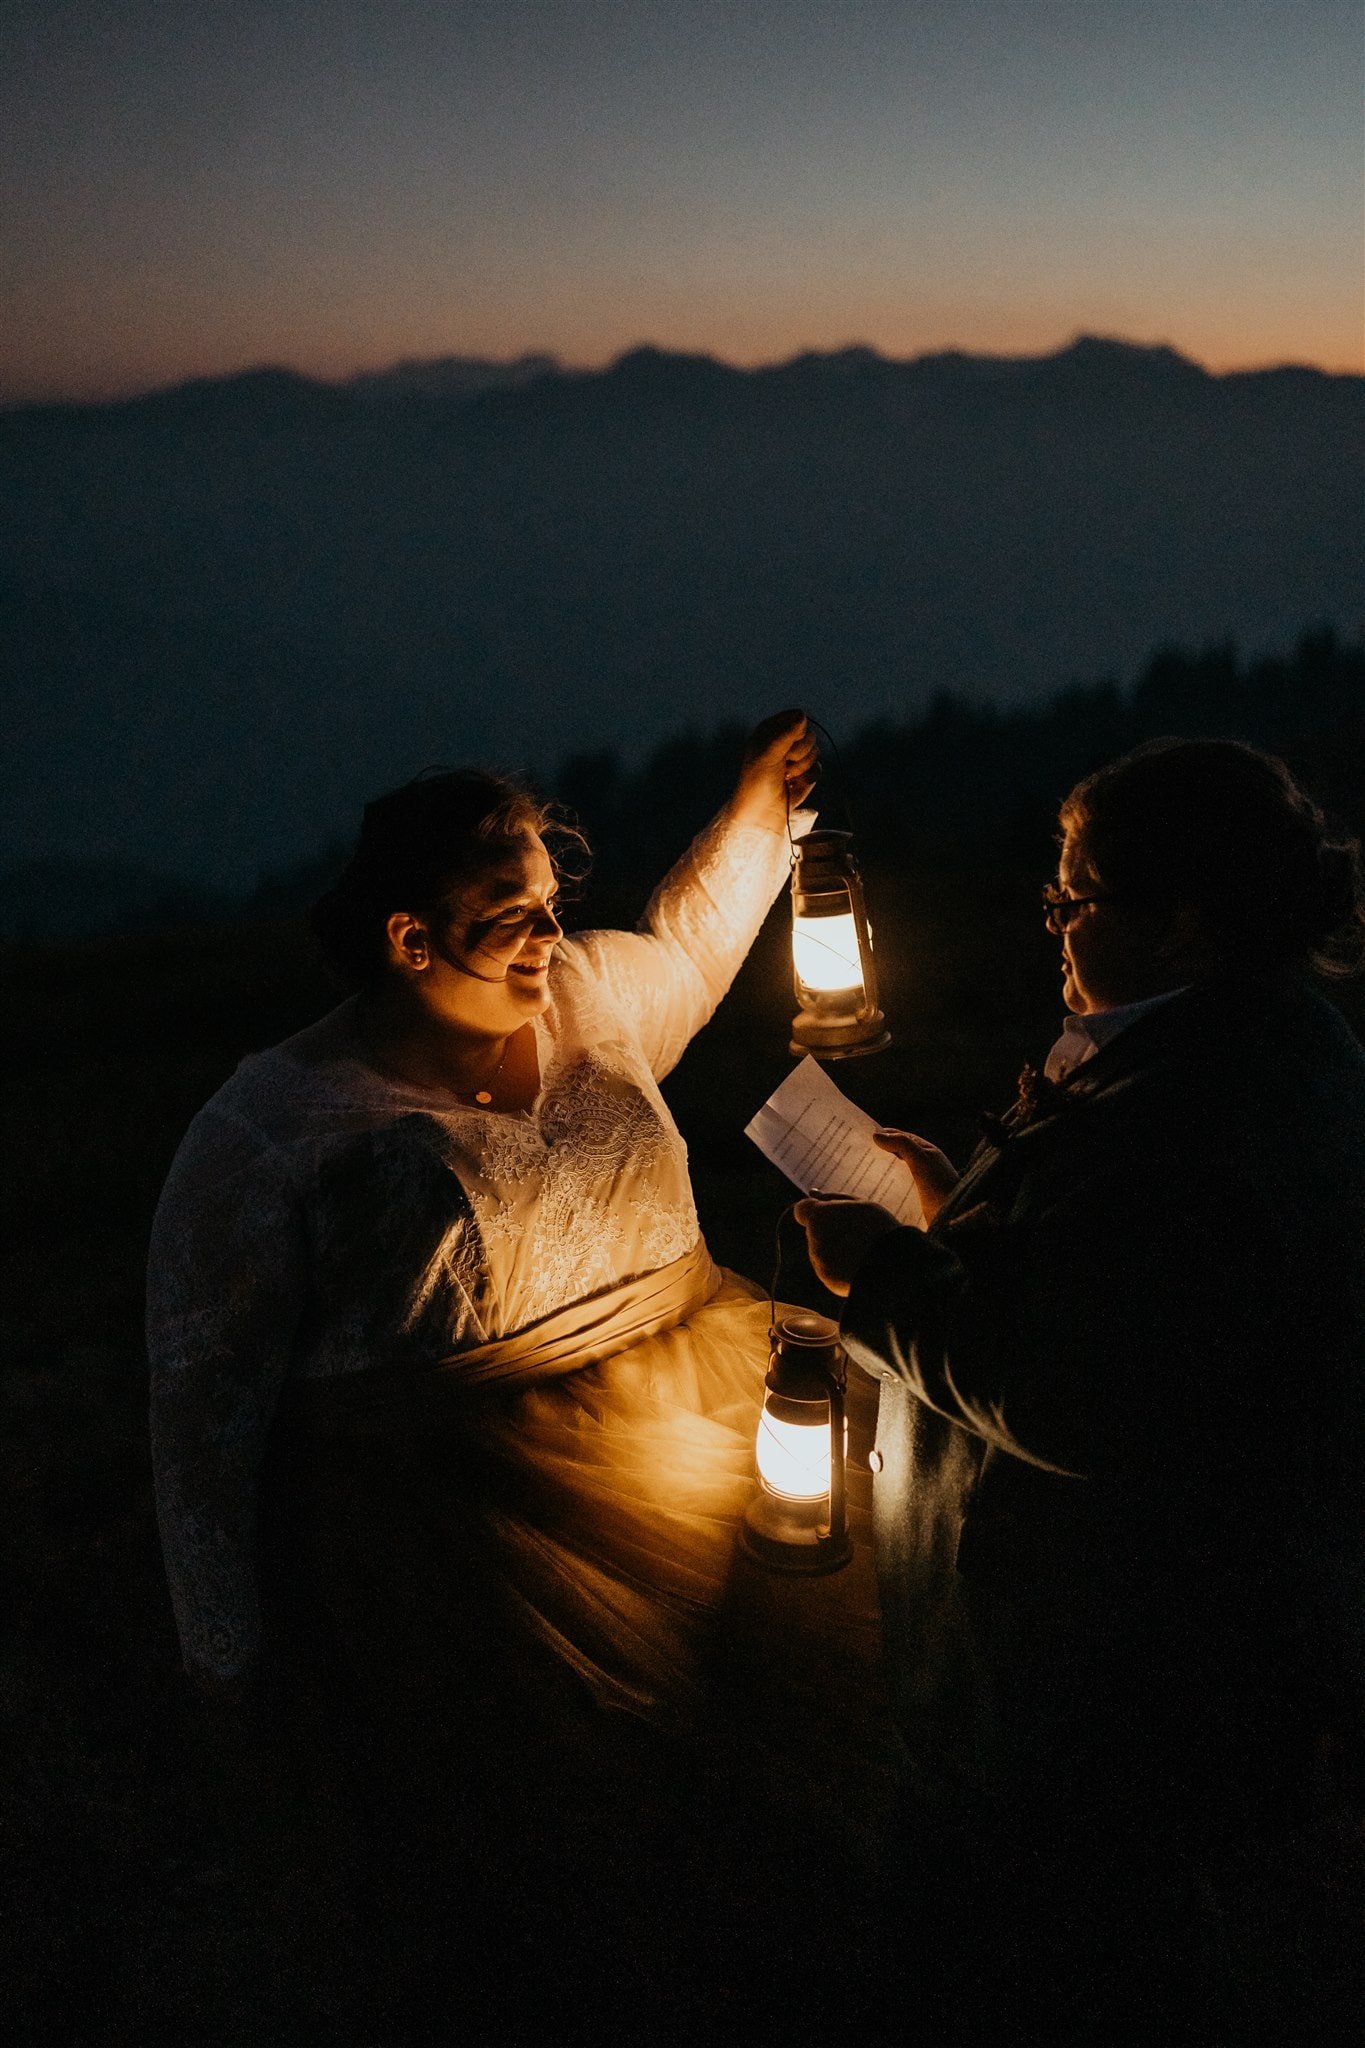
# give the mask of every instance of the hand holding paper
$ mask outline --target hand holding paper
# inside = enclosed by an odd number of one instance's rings
[[[874,1145],[875,1120],[846,1098],[814,1058],[803,1059],[746,1126],[746,1134],[778,1168],[804,1192],[839,1195],[883,1206],[904,1225],[922,1226],[923,1214],[913,1177],[903,1162]]]

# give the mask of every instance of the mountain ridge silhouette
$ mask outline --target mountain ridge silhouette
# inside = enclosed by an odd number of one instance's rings
[[[870,344],[853,342],[826,350],[803,350],[768,363],[738,366],[711,352],[675,350],[651,343],[634,344],[598,367],[570,366],[550,351],[530,351],[509,359],[451,354],[401,358],[390,365],[328,378],[268,360],[233,371],[196,375],[116,398],[0,401],[0,419],[38,415],[67,416],[240,397],[314,393],[388,398],[398,396],[462,402],[543,381],[579,384],[636,373],[642,366],[707,371],[738,380],[788,379],[798,374],[831,375],[953,372],[980,380],[1043,374],[1060,366],[1115,366],[1223,383],[1274,377],[1358,384],[1360,375],[1292,361],[1245,369],[1213,371],[1168,343],[1138,343],[1119,337],[1080,332],[1058,349],[1030,354],[994,353],[945,348],[906,357],[892,356]]]
[[[1076,679],[1132,675],[1158,644],[1285,646],[1311,621],[1353,632],[1365,616],[1358,540],[1365,378],[1298,367],[1214,374],[1170,349],[1084,336],[1049,356],[985,358],[951,350],[898,362],[860,345],[752,369],[642,345],[600,370],[450,357],[328,384],[285,370],[256,370],[106,404],[0,409],[0,682],[11,710],[0,776],[0,862],[82,855],[148,865],[235,890],[346,832],[363,798],[436,760],[481,760],[546,773],[569,754],[609,745],[638,760],[670,732],[756,718],[779,703],[804,702],[837,731],[914,715],[943,690],[975,702],[1030,703]]]

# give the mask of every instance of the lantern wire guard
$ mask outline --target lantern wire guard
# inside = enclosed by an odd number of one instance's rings
[[[775,1232],[775,1261],[770,1291],[770,1357],[756,1453],[761,1485],[745,1514],[743,1540],[748,1552],[770,1569],[790,1575],[811,1576],[835,1572],[849,1561],[852,1551],[847,1522],[845,1418],[846,1359],[838,1340],[838,1327],[827,1318],[805,1310],[778,1311],[777,1295],[782,1261],[782,1227],[794,1214],[794,1203],[780,1214]]]
[[[799,1007],[792,1024],[790,1053],[829,1060],[878,1051],[890,1045],[891,1037],[878,1002],[871,933],[851,830],[813,829],[798,842],[791,831],[791,806],[788,794],[787,815],[793,914],[793,968]],[[827,743],[837,768],[841,803],[852,824],[846,777],[838,748],[825,726],[808,716],[808,720]]]

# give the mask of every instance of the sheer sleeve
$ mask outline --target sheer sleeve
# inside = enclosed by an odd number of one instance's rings
[[[723,810],[700,834],[654,892],[636,933],[601,931],[577,935],[569,942],[582,964],[631,1023],[656,1079],[666,1075],[727,992],[791,866],[787,836],[731,820]],[[793,830],[805,830],[810,818],[804,813],[793,819]]]
[[[196,1118],[174,1162],[153,1226],[148,1283],[148,1342],[151,1388],[151,1440],[159,1529],[184,1662],[189,1674],[222,1681],[251,1667],[260,1648],[260,1622],[255,1553],[257,1498],[265,1441],[288,1362],[305,1292],[302,1229],[285,1155],[252,1126],[210,1105]]]

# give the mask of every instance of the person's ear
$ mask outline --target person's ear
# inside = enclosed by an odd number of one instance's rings
[[[431,952],[428,932],[424,924],[409,913],[400,911],[392,914],[386,922],[385,929],[390,964],[407,973],[415,975],[425,972],[430,964]]]

